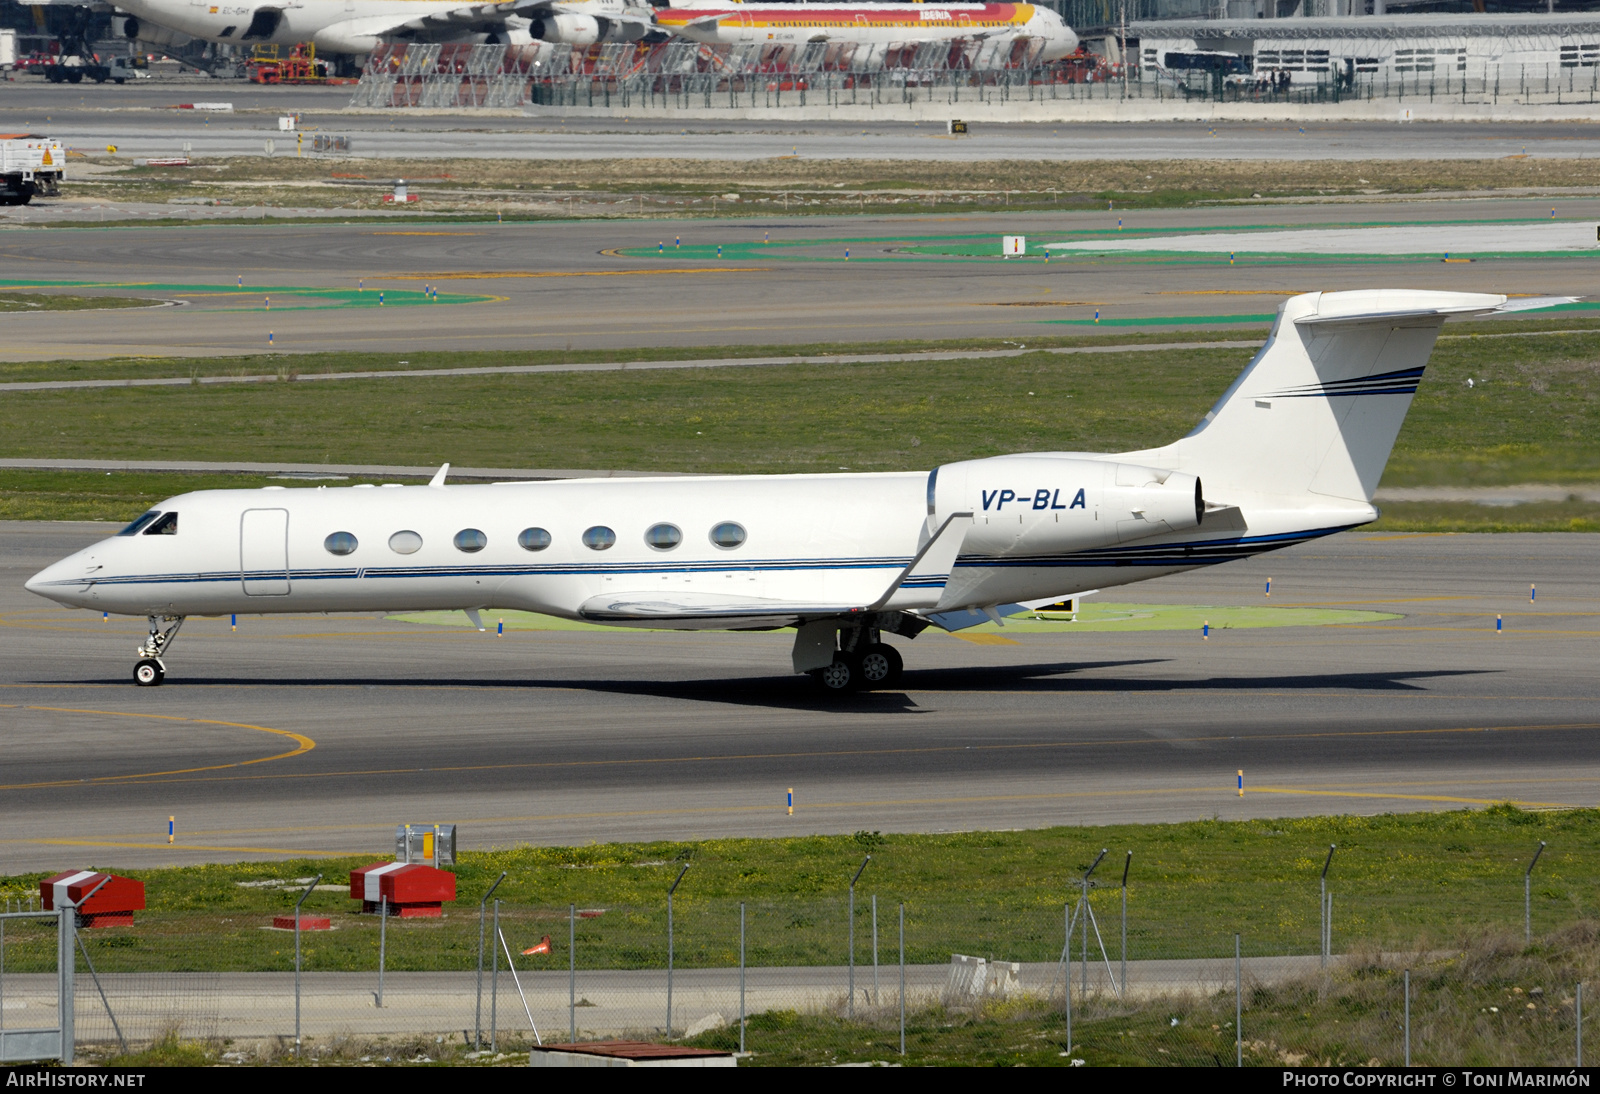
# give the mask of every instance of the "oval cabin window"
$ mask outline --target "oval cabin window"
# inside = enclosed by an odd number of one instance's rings
[[[487,537],[481,530],[468,528],[460,531],[453,537],[453,544],[460,551],[467,553],[474,553],[485,548],[487,544]]]
[[[352,533],[341,531],[328,535],[324,541],[324,547],[331,554],[338,556],[346,556],[354,553],[358,546],[358,540]]]
[[[711,542],[720,549],[733,549],[742,545],[747,539],[746,529],[738,523],[729,521],[717,524],[711,531],[710,536]]]
[[[518,535],[517,540],[519,546],[528,551],[541,551],[549,547],[552,541],[551,534],[543,528],[533,527],[524,530]]]
[[[595,526],[586,530],[581,537],[585,546],[593,550],[600,551],[608,549],[616,543],[616,536],[614,531],[608,527],[602,526]]]
[[[660,551],[672,550],[682,542],[683,536],[681,530],[675,525],[668,523],[659,523],[649,528],[645,534],[645,541],[651,548]]]
[[[388,544],[391,550],[402,555],[409,555],[418,551],[423,545],[422,537],[416,531],[403,530],[395,533],[389,538]]]

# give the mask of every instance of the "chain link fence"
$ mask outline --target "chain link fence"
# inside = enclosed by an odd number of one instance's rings
[[[709,45],[679,40],[662,43],[609,43],[586,47],[545,43],[523,46],[452,44],[379,45],[371,56],[349,105],[368,108],[517,108],[530,105],[640,109],[735,109],[928,103],[957,104],[1062,101],[1236,102],[1310,104],[1384,100],[1396,103],[1545,104],[1595,103],[1600,87],[1600,65],[1571,63],[1536,64],[1498,63],[1473,73],[1409,65],[1300,73],[1284,84],[1266,70],[1253,74],[1106,65],[1091,55],[1041,62],[1042,41],[973,40],[910,43],[814,43],[799,45]]]
[[[1581,1060],[1582,987],[1600,956],[1600,932],[1587,886],[1557,876],[1506,886],[1503,900],[1438,893],[1431,932],[1416,927],[1416,894],[1377,878],[1330,887],[1331,901],[1306,884],[1259,885],[1246,906],[1181,918],[1147,913],[1139,889],[1108,872],[1090,877],[1061,904],[1045,892],[1026,906],[980,909],[962,895],[906,900],[859,885],[802,899],[705,899],[690,884],[650,905],[457,904],[436,918],[398,918],[321,907],[331,929],[300,931],[297,977],[295,934],[256,914],[145,910],[134,925],[79,930],[74,1002],[77,1042],[107,1057],[165,1038],[204,1041],[246,1059],[356,1052],[402,1060],[519,1052],[538,1043],[615,1039],[682,1042],[746,1053],[746,1063],[800,1064],[879,1059],[1231,1065],[1474,1064],[1569,1066]],[[57,928],[53,919],[6,919],[0,938],[0,1028],[36,1025],[56,1006]]]

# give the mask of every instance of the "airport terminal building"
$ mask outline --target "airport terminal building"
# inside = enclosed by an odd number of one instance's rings
[[[1138,71],[1145,77],[1166,66],[1167,54],[1231,53],[1248,60],[1252,73],[1285,73],[1296,84],[1317,83],[1341,77],[1367,83],[1449,80],[1453,85],[1552,79],[1589,88],[1600,63],[1600,14],[1496,14],[1466,13],[1287,18],[1178,19],[1130,23],[1128,33]]]

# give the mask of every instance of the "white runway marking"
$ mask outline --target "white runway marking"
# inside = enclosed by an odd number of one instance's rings
[[[1204,233],[1048,243],[1043,246],[1052,251],[1095,252],[1143,252],[1397,254],[1584,251],[1600,249],[1594,223],[1553,221],[1548,223],[1407,225],[1354,228]]]

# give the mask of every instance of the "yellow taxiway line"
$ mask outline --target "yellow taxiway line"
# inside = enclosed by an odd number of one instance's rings
[[[289,758],[309,752],[317,746],[312,739],[296,732],[249,724],[220,720],[192,718],[169,715],[11,704],[0,704],[6,708],[58,713],[82,714],[111,717],[138,718],[162,721],[246,729],[282,736],[295,741],[296,747],[286,752],[237,762],[114,776],[100,776],[17,784],[0,784],[0,790],[17,790],[123,782],[230,769]]]

